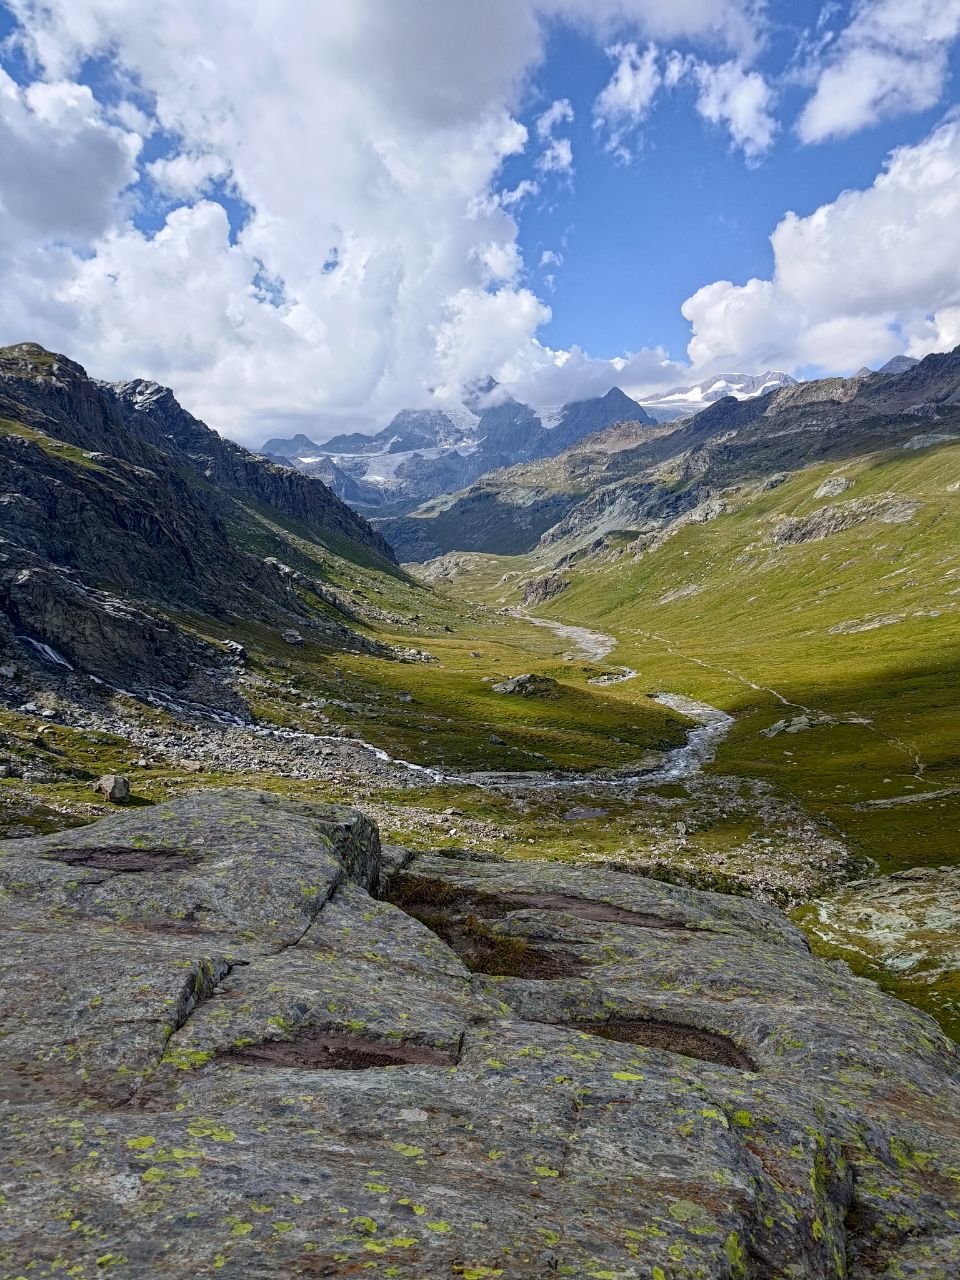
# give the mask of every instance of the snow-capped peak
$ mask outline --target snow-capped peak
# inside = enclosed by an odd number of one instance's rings
[[[797,380],[783,371],[766,371],[760,374],[721,373],[691,386],[675,388],[663,393],[654,394],[641,398],[639,402],[644,408],[656,410],[662,413],[668,411],[672,417],[696,413],[719,400],[728,397],[744,400],[756,398],[783,387],[795,385]]]

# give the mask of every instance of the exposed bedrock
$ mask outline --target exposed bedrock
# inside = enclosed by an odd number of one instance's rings
[[[599,1280],[952,1277],[960,1274],[960,1067],[957,1049],[926,1016],[810,953],[800,933],[771,906],[569,864],[468,860],[381,850],[375,827],[359,813],[233,791],[192,796],[169,805],[124,812],[88,828],[0,844],[0,1178],[0,1274],[5,1276],[268,1277],[595,1277]]]

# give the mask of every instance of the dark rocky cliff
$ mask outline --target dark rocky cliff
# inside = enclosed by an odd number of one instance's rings
[[[309,612],[291,584],[261,552],[262,521],[292,522],[319,545],[347,558],[391,568],[395,562],[381,537],[317,481],[273,465],[224,440],[183,410],[168,390],[137,382],[118,389],[93,382],[77,364],[30,343],[0,350],[0,630],[49,646],[75,667],[111,682],[137,680],[179,690],[196,681],[187,674],[218,663],[217,653],[185,634],[173,619],[184,614],[263,621],[278,627],[309,620]]]

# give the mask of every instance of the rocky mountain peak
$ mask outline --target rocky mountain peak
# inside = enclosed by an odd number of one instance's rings
[[[882,366],[878,372],[885,374],[901,374],[908,371],[920,363],[918,359],[902,354],[888,361]]]
[[[89,380],[86,371],[81,365],[65,356],[49,351],[39,343],[28,341],[0,348],[0,377],[8,377],[28,379],[53,378],[62,382],[76,380]]]
[[[320,447],[304,436],[266,441],[263,451],[329,483],[341,498],[369,516],[383,514],[383,507],[408,511],[420,502],[463,487],[488,471],[522,462],[553,456],[588,436],[622,421],[652,423],[650,416],[618,386],[610,389],[605,395],[566,404],[536,407],[521,402],[490,377],[467,386],[462,405],[399,411],[384,429],[372,436],[359,433],[337,435]]]
[[[175,402],[175,397],[171,388],[150,380],[137,378],[132,380],[115,382],[105,382],[100,384],[110,389],[122,400],[128,401],[139,408],[162,402]]]
[[[488,377],[475,379],[464,387],[462,400],[465,406],[475,412],[480,412],[486,405],[487,399],[500,385],[494,377]]]
[[[301,432],[290,438],[275,437],[266,441],[260,450],[262,454],[274,457],[290,458],[300,456],[305,456],[322,452],[321,446],[317,444],[310,438]]]

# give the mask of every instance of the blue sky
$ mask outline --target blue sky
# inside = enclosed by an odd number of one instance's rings
[[[463,382],[492,372],[524,397],[546,403],[598,394],[618,383],[637,396],[717,372],[783,368],[801,376],[851,372],[905,350],[918,356],[960,341],[960,0],[485,0],[351,0],[276,0],[270,7],[225,0],[215,9],[180,0],[0,0],[0,342],[34,338],[78,358],[101,377],[149,376],[170,384],[193,411],[246,443],[291,428],[320,437],[346,428],[375,429],[401,407],[458,401]]]
[[[546,296],[554,316],[542,334],[552,347],[580,345],[599,355],[663,343],[675,357],[682,355],[691,334],[679,305],[708,280],[725,279],[741,283],[753,277],[769,278],[774,263],[769,236],[788,209],[806,216],[848,188],[869,188],[892,149],[923,139],[960,97],[960,52],[954,47],[943,97],[932,109],[882,120],[848,138],[834,138],[818,146],[804,145],[791,129],[807,95],[799,86],[784,85],[779,112],[781,130],[771,151],[755,166],[746,165],[720,127],[707,125],[695,114],[691,87],[659,101],[642,130],[642,140],[632,164],[615,164],[596,143],[591,107],[610,75],[610,58],[583,33],[560,26],[551,35],[548,60],[535,82],[535,106],[523,118],[530,121],[539,107],[566,96],[577,116],[568,131],[573,141],[575,175],[569,184],[553,183],[544,199],[534,202],[520,229],[525,259],[534,264],[543,249],[562,248],[563,264]],[[799,0],[776,8],[790,15],[776,26],[758,64],[772,78],[787,74],[803,31],[815,26],[824,6],[815,0]],[[529,159],[521,157],[507,168],[511,178],[531,177]],[[850,4],[838,6],[832,24],[842,28],[849,19]]]

